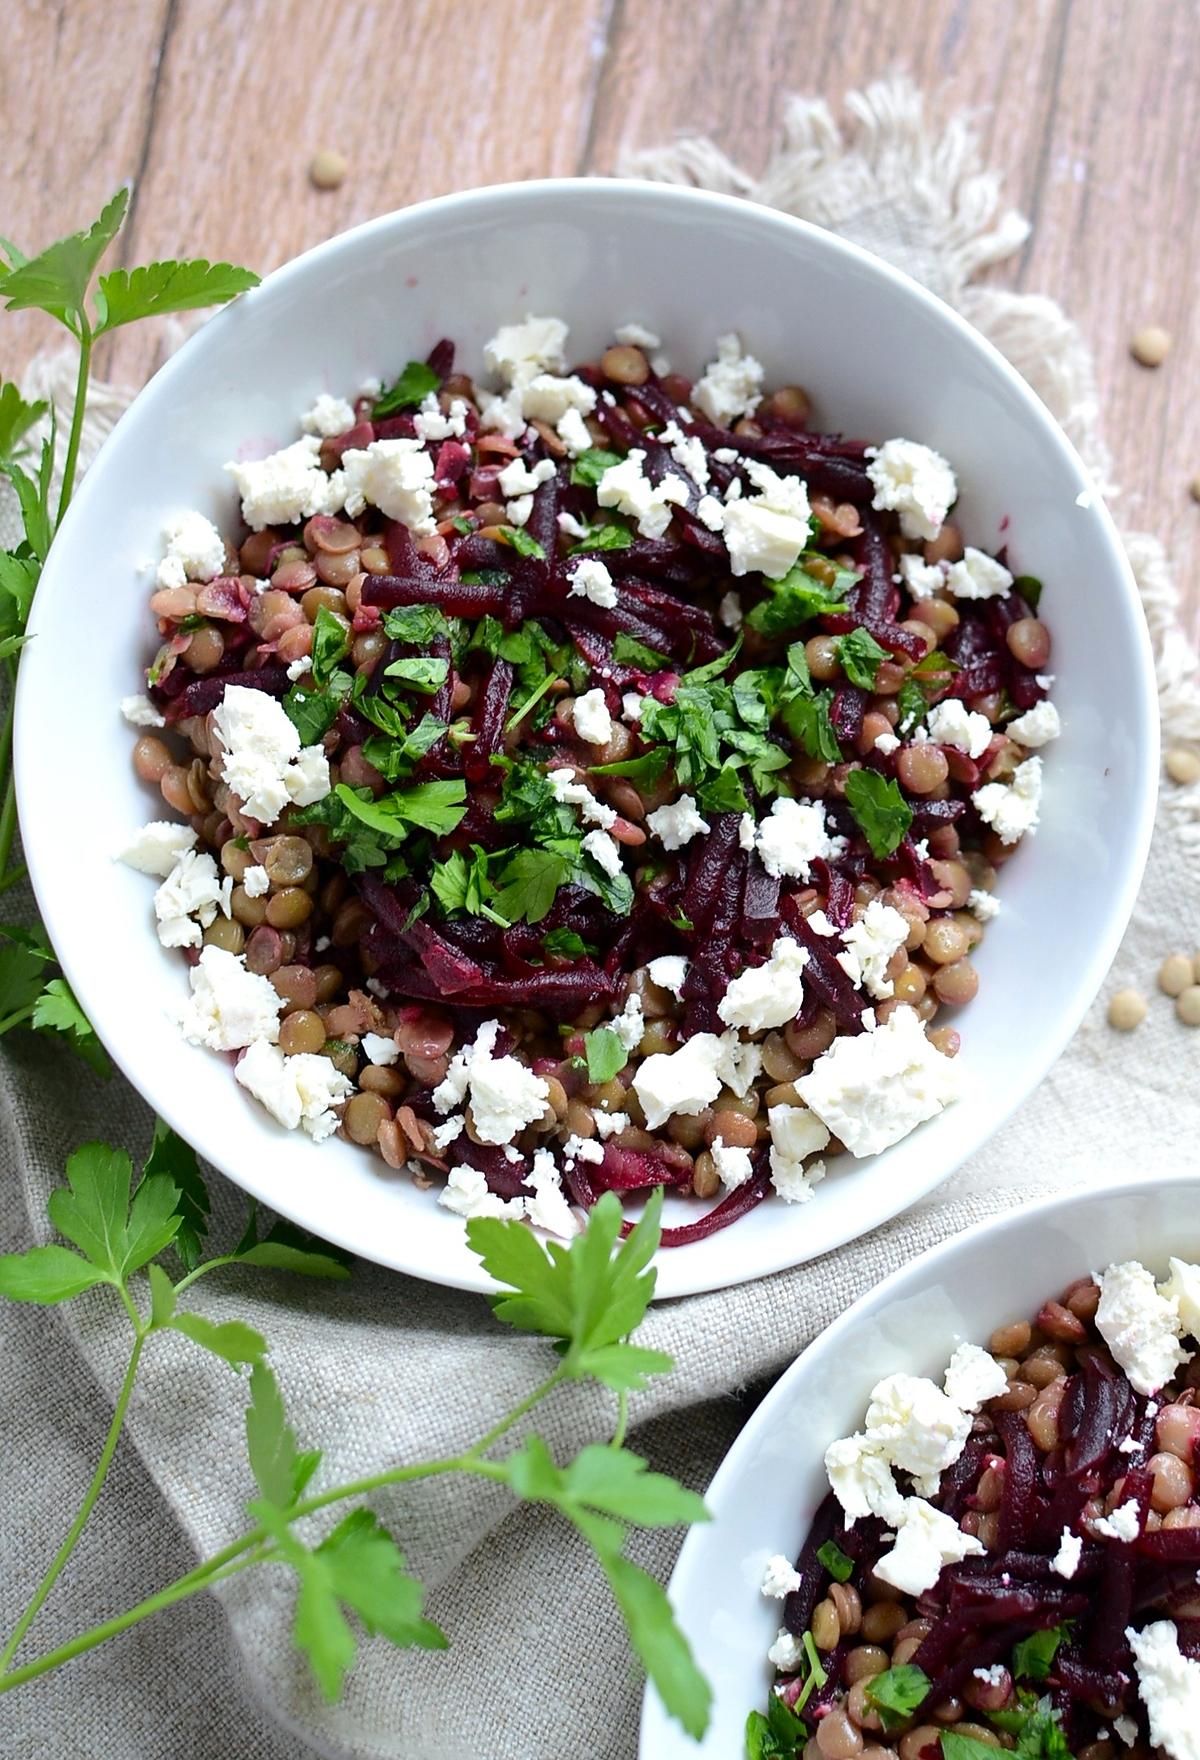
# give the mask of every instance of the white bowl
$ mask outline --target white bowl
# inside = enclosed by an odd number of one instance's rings
[[[223,462],[289,443],[316,392],[352,390],[451,335],[469,369],[498,325],[536,311],[566,318],[576,359],[594,353],[618,323],[636,318],[659,332],[678,366],[698,373],[720,332],[738,329],[773,381],[805,384],[823,425],[881,439],[902,433],[938,447],[954,462],[963,489],[959,516],[970,539],[991,550],[1005,540],[1016,569],[1044,577],[1064,735],[1049,751],[1042,829],[1001,878],[1002,911],[980,955],[981,996],[962,1016],[967,1094],[957,1106],[876,1161],[839,1168],[808,1206],[772,1202],[703,1244],[662,1254],[658,1293],[672,1296],[741,1281],[822,1253],[897,1213],[946,1177],[1019,1105],[1060,1053],[1102,981],[1132,907],[1150,835],[1157,765],[1157,717],[1149,646],[1133,582],[1111,521],[1064,436],[1013,369],[945,305],[882,263],[832,235],[749,203],[654,185],[588,180],[522,184],[441,199],[374,221],[311,251],[212,319],[156,376],[120,423],[84,482],[56,541],[37,596],[18,694],[16,770],[25,850],[45,922],[72,985],[116,1062],[153,1106],[212,1163],[268,1204],[333,1242],[400,1270],[463,1288],[489,1287],[457,1220],[375,1158],[336,1142],[319,1147],[278,1127],[234,1083],[226,1060],[188,1046],[166,1020],[187,992],[183,963],[161,951],[150,925],[150,882],[109,859],[124,838],[163,807],[133,776],[118,699],[136,690],[153,641],[145,600],[166,517],[195,507],[231,530],[238,508]],[[676,1200],[674,1221],[699,1212]]]
[[[671,1580],[669,1594],[699,1664],[714,1689],[713,1717],[705,1740],[698,1745],[685,1736],[648,1690],[643,1701],[640,1760],[741,1760],[748,1712],[764,1708],[774,1672],[765,1655],[781,1624],[781,1602],[762,1596],[760,1584],[769,1555],[797,1556],[828,1485],[822,1460],[827,1443],[861,1428],[871,1389],[886,1374],[901,1371],[940,1378],[957,1343],[970,1341],[984,1346],[996,1326],[1028,1317],[1075,1278],[1132,1257],[1165,1277],[1167,1257],[1200,1258],[1200,1178],[1191,1175],[1148,1185],[1125,1182],[1056,1197],[977,1225],[896,1271],[844,1313],[806,1349],[760,1404],[728,1453],[705,1496],[713,1519],[688,1534]]]

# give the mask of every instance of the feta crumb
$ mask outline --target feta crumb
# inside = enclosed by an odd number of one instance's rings
[[[1052,1561],[1052,1567],[1055,1572],[1066,1579],[1074,1578],[1080,1562],[1082,1551],[1082,1539],[1064,1525],[1058,1549]]]
[[[918,1492],[927,1497],[935,1496],[942,1473],[959,1458],[971,1428],[970,1416],[931,1380],[899,1371],[881,1380],[873,1389],[866,1416],[866,1433],[873,1445],[881,1448],[890,1464],[910,1474]]]
[[[542,372],[529,378],[521,377],[515,382],[520,388],[524,417],[558,425],[571,413],[580,421],[594,410],[597,400],[595,390],[575,375],[563,376]]]
[[[246,970],[244,957],[214,946],[206,946],[189,972],[190,998],[177,1017],[182,1033],[188,1042],[221,1051],[238,1050],[257,1041],[275,1042],[278,1037],[278,1016],[284,1002],[267,977]]]
[[[675,420],[671,420],[664,425],[657,437],[660,443],[669,449],[673,461],[698,488],[703,489],[707,487],[710,477],[708,458],[703,442],[697,437],[688,437]]]
[[[202,929],[213,923],[219,908],[229,915],[232,880],[228,875],[221,879],[213,857],[206,852],[187,850],[182,853],[155,893],[154,901],[158,938],[164,947],[199,947],[202,943]]]
[[[1129,1455],[1144,1453],[1143,1446],[1136,1437],[1131,1434],[1123,1439],[1117,1446],[1117,1452]]]
[[[615,339],[618,343],[628,346],[634,346],[644,349],[658,349],[661,345],[661,339],[646,327],[634,320],[621,325],[614,332]]]
[[[604,1160],[604,1152],[600,1143],[582,1137],[577,1134],[572,1134],[566,1140],[563,1148],[564,1158],[568,1165],[572,1166],[578,1161],[598,1165]]]
[[[567,767],[557,767],[546,773],[551,787],[557,799],[565,804],[578,806],[585,821],[598,825],[603,829],[610,829],[616,821],[618,816],[614,809],[597,799],[586,785],[576,780],[571,769]]]
[[[604,1140],[629,1128],[630,1118],[628,1113],[621,1111],[607,1113],[601,1108],[596,1108],[593,1113],[593,1117],[599,1137]]]
[[[612,735],[612,721],[603,690],[597,686],[576,698],[573,711],[574,728],[579,737],[588,743],[599,746],[607,744]]]
[[[1133,1718],[1126,1716],[1121,1716],[1113,1719],[1113,1730],[1123,1743],[1128,1747],[1133,1747],[1137,1742],[1139,1733],[1137,1723]]]
[[[1005,1683],[1008,1672],[1004,1664],[1000,1662],[987,1667],[977,1667],[972,1672],[973,1678],[977,1679],[986,1685],[999,1686]]]
[[[760,966],[747,968],[730,982],[717,1008],[719,1018],[728,1026],[736,1026],[753,1033],[780,1026],[797,1017],[803,1001],[802,973],[809,961],[808,951],[789,936],[779,936],[774,943],[769,958]]]
[[[1157,1289],[1152,1274],[1136,1260],[1110,1266],[1098,1277],[1101,1293],[1094,1322],[1115,1360],[1137,1392],[1149,1396],[1170,1381],[1189,1356],[1179,1343],[1181,1324],[1177,1301]]]
[[[462,1165],[450,1169],[446,1185],[439,1194],[438,1204],[465,1219],[485,1217],[520,1219],[526,1215],[526,1201],[519,1197],[503,1199],[489,1191],[485,1175],[473,1167]]]
[[[951,1517],[919,1498],[906,1498],[894,1546],[877,1561],[874,1575],[905,1593],[918,1596],[933,1588],[945,1565],[960,1562],[967,1557],[984,1555],[985,1547],[976,1537],[965,1534]]]
[[[1136,1499],[1131,1498],[1114,1510],[1109,1516],[1097,1518],[1092,1522],[1093,1531],[1097,1534],[1120,1543],[1131,1544],[1138,1536],[1141,1530],[1139,1507]]]
[[[198,836],[190,825],[164,821],[153,821],[144,826],[115,858],[144,874],[163,879],[170,874],[184,854],[194,849]]]
[[[413,418],[415,431],[418,437],[427,443],[435,443],[452,438],[460,438],[466,433],[469,409],[467,402],[461,398],[452,398],[447,412],[442,410],[438,393],[430,392],[422,401]]]
[[[623,693],[622,700],[622,714],[625,721],[634,726],[640,725],[644,708],[645,699],[635,691]]]
[[[166,554],[157,571],[158,584],[163,587],[179,587],[189,581],[207,582],[221,574],[225,569],[226,554],[224,540],[212,522],[198,512],[189,511],[168,520],[164,529],[167,542]]]
[[[550,1153],[543,1148],[535,1152],[531,1169],[526,1182],[532,1189],[532,1195],[525,1199],[526,1216],[531,1225],[545,1232],[569,1239],[577,1232],[575,1217],[562,1187],[561,1176]]]
[[[341,472],[329,477],[319,466],[320,442],[316,436],[308,435],[262,460],[243,463],[229,462],[224,468],[233,478],[241,499],[243,520],[255,532],[274,525],[292,525],[314,515],[336,513],[344,503],[345,490]]]
[[[1016,843],[1023,836],[1036,830],[1039,820],[1042,780],[1041,760],[1035,756],[1023,761],[1017,768],[1010,783],[996,782],[988,783],[973,793],[972,800],[982,819],[995,830],[1004,844]]]
[[[1173,1760],[1200,1760],[1200,1663],[1182,1654],[1177,1626],[1170,1620],[1159,1620],[1136,1632],[1131,1626],[1124,1634],[1133,1652],[1139,1685],[1139,1695],[1148,1713],[1150,1745],[1161,1749]]]
[[[295,682],[312,670],[312,662],[311,655],[301,655],[295,660],[289,663],[286,669],[289,680]]]
[[[586,834],[582,840],[582,848],[606,874],[615,879],[622,873],[620,848],[609,833],[599,828]]]
[[[827,1477],[850,1526],[858,1519],[877,1516],[890,1527],[896,1527],[902,1518],[904,1501],[895,1483],[890,1466],[881,1451],[862,1433],[830,1443],[825,1452],[824,1463]]]
[[[121,699],[119,707],[123,717],[130,725],[143,728],[160,728],[165,726],[165,718],[145,694],[136,694]]]
[[[440,1154],[461,1135],[465,1127],[465,1117],[461,1113],[452,1116],[439,1125],[432,1128],[432,1139],[434,1148]]]
[[[346,399],[321,392],[302,418],[301,425],[304,432],[326,438],[336,437],[348,431],[355,423],[354,407]]]
[[[710,831],[710,825],[699,813],[695,798],[686,792],[675,802],[662,806],[647,816],[646,824],[668,851],[675,851],[685,846],[697,835],[707,835]]]
[[[725,509],[721,501],[711,494],[706,494],[699,499],[696,510],[697,516],[705,527],[712,532],[720,532],[724,529],[725,519]]]
[[[788,1672],[798,1670],[804,1659],[804,1653],[801,1641],[786,1629],[781,1627],[775,1640],[768,1650],[767,1658],[779,1671]]]
[[[776,1599],[783,1599],[789,1594],[799,1589],[802,1583],[802,1578],[784,1555],[775,1555],[767,1560],[762,1580],[761,1591],[764,1596]]]
[[[400,1049],[393,1037],[367,1032],[361,1038],[361,1049],[371,1064],[380,1067],[390,1067],[396,1063],[400,1055]]]
[[[556,423],[556,432],[571,457],[577,457],[591,448],[593,441],[584,418],[576,408],[568,408]]]
[[[254,864],[247,868],[243,874],[241,884],[247,896],[253,898],[263,896],[270,891],[270,877],[267,868],[260,864]]]
[[[321,747],[301,748],[300,736],[278,701],[264,692],[231,683],[213,714],[214,727],[223,752],[223,774],[228,787],[242,801],[246,814],[267,826],[275,821],[289,801],[305,806],[323,798],[330,792],[329,764]]]
[[[877,510],[894,511],[899,515],[901,530],[907,538],[931,541],[937,537],[958,492],[953,470],[945,459],[931,448],[903,438],[895,438],[868,453],[867,473],[875,490],[872,505]]]
[[[1004,1370],[991,1354],[972,1343],[964,1342],[955,1349],[945,1373],[943,1384],[947,1397],[964,1412],[974,1415],[988,1401],[1007,1391],[1008,1381]]]
[[[544,371],[561,372],[565,369],[564,347],[569,327],[559,318],[527,316],[524,322],[502,326],[484,346],[484,357],[487,368],[509,383]]]
[[[874,749],[884,755],[891,755],[900,748],[901,741],[893,732],[885,732],[876,736],[874,743]]]
[[[742,627],[744,620],[744,613],[741,599],[737,592],[731,589],[724,594],[718,605],[718,618],[724,627],[735,632]]]
[[[818,909],[810,913],[806,920],[813,932],[824,938],[832,938],[838,935],[838,930],[830,921],[824,910]]]
[[[809,542],[811,511],[806,486],[799,477],[781,476],[758,460],[748,459],[744,468],[759,493],[734,500],[724,510],[724,534],[732,574],[737,577],[757,570],[769,579],[780,580],[792,568]]]
[[[341,1119],[335,1108],[348,1099],[354,1090],[349,1080],[324,1055],[309,1053],[286,1056],[276,1045],[259,1038],[247,1049],[234,1070],[237,1081],[287,1129],[301,1128],[316,1142],[324,1141],[337,1130]]]
[[[711,1033],[697,1033],[674,1052],[653,1054],[642,1061],[634,1077],[633,1086],[644,1111],[648,1130],[656,1130],[676,1113],[694,1117],[716,1098],[722,1086],[722,1073],[728,1054],[720,1039]]]
[[[905,945],[910,929],[909,921],[898,911],[875,898],[868,905],[862,917],[843,932],[844,950],[836,956],[837,962],[857,989],[865,987],[871,996],[881,1000],[892,996],[894,987],[887,974],[887,967],[897,951]]]
[[[689,963],[684,955],[662,955],[648,962],[647,969],[651,981],[676,997],[680,998]]]
[[[353,518],[369,504],[379,509],[386,517],[404,524],[416,536],[432,536],[436,525],[433,512],[434,462],[421,440],[404,437],[373,441],[364,449],[350,449],[343,454],[337,477],[341,479],[346,514]]]
[[[1166,1301],[1175,1303],[1182,1333],[1200,1341],[1200,1267],[1171,1256],[1168,1262],[1170,1276],[1166,1281],[1158,1286],[1158,1293]]]
[[[816,802],[780,797],[773,802],[771,812],[758,823],[756,834],[758,854],[768,874],[776,878],[786,877],[808,881],[811,871],[811,863],[818,858],[833,860],[843,853],[846,847],[844,838],[829,835],[826,827],[824,807]]]
[[[726,1144],[718,1137],[711,1146],[710,1152],[714,1167],[726,1191],[733,1191],[750,1180],[753,1170],[749,1148]]]
[[[626,1051],[632,1053],[639,1047],[644,1031],[644,1020],[641,1000],[637,992],[631,991],[625,1001],[622,1011],[607,1023],[608,1027],[616,1036]]]
[[[718,337],[716,342],[717,356],[694,386],[691,401],[717,426],[730,427],[739,417],[753,414],[761,399],[764,371],[759,361],[752,356],[743,354],[739,335],[731,332]]]
[[[768,1120],[771,1140],[770,1159],[771,1180],[776,1192],[788,1202],[805,1202],[811,1195],[812,1189],[824,1172],[823,1164],[817,1163],[806,1169],[803,1165],[806,1158],[825,1148],[831,1135],[815,1114],[803,1107],[778,1105],[768,1109]]]
[[[939,563],[927,564],[920,555],[906,554],[899,559],[899,577],[912,599],[918,603],[930,599],[945,586],[945,570]]]
[[[686,483],[676,475],[667,474],[655,485],[644,475],[643,465],[646,455],[644,448],[632,448],[618,464],[609,467],[602,475],[596,489],[597,502],[602,507],[614,507],[637,521],[640,535],[653,539],[662,538],[670,524],[674,505],[687,505],[689,494]]]
[[[946,579],[947,588],[956,598],[974,600],[1007,596],[1013,583],[1013,576],[1006,567],[985,553],[971,546],[966,546],[963,558],[949,566]]]
[[[990,922],[1001,912],[1001,903],[995,896],[983,889],[975,888],[969,894],[967,907],[980,923]]]
[[[950,746],[963,752],[973,760],[980,758],[992,742],[993,728],[985,715],[968,710],[960,698],[947,698],[933,707],[929,712],[926,723],[928,738],[933,743]]]
[[[552,460],[544,458],[528,468],[520,457],[510,461],[500,472],[497,478],[497,486],[505,497],[532,495],[543,483],[554,477],[556,468]]]
[[[607,565],[597,558],[582,557],[576,561],[569,577],[571,595],[583,597],[604,608],[614,608],[618,602],[617,590]]]
[[[443,1115],[460,1105],[469,1093],[476,1136],[482,1143],[507,1144],[521,1129],[543,1116],[549,1093],[547,1083],[513,1055],[492,1056],[500,1030],[500,1022],[493,1020],[480,1024],[474,1042],[457,1050],[444,1079],[433,1091],[434,1106]]]
[[[1050,700],[1044,698],[1032,708],[1008,724],[1004,732],[1028,749],[1040,749],[1061,734],[1061,720],[1058,710]]]
[[[744,851],[752,851],[755,846],[757,826],[751,813],[747,812],[740,815],[738,828],[739,846]]]
[[[959,1078],[954,1065],[929,1043],[918,1015],[906,1006],[896,1009],[885,1024],[860,1035],[840,1038],[816,1060],[810,1073],[795,1084],[801,1098],[856,1158],[874,1155],[903,1138],[920,1123],[936,1115],[959,1096]]]

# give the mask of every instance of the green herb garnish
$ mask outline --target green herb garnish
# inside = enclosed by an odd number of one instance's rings
[[[865,690],[873,690],[880,665],[892,658],[890,652],[881,646],[866,628],[860,627],[837,639],[838,660],[846,676],[853,685]]]
[[[546,560],[546,552],[540,543],[523,527],[503,526],[500,530],[503,540],[521,556],[541,560]]]
[[[833,1540],[824,1543],[817,1551],[817,1558],[833,1579],[844,1584],[853,1575],[854,1563]]]
[[[872,1679],[867,1685],[866,1696],[878,1713],[885,1730],[891,1732],[903,1727],[926,1697],[932,1684],[927,1674],[914,1664],[909,1663],[892,1667]]]
[[[846,779],[845,797],[852,813],[876,858],[884,859],[893,853],[907,834],[912,822],[913,814],[895,781],[885,778],[876,771],[861,768],[850,772]]]
[[[606,471],[621,462],[621,455],[606,450],[593,448],[581,453],[572,464],[570,474],[570,484],[595,488]]]
[[[420,405],[429,394],[439,391],[441,379],[425,362],[409,361],[394,384],[381,395],[374,405],[372,413],[373,419],[380,419],[397,413],[403,409]]]
[[[312,660],[311,677],[313,684],[320,687],[328,683],[334,669],[349,653],[351,641],[348,625],[322,605],[318,610],[313,629],[311,656]]]
[[[585,1052],[589,1084],[600,1085],[612,1080],[625,1066],[629,1060],[629,1054],[615,1032],[605,1027],[597,1027],[584,1035]]]

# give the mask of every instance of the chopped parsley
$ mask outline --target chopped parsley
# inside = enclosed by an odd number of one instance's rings
[[[595,955],[597,949],[591,944],[587,942],[575,931],[565,927],[559,927],[546,934],[543,944],[544,950],[549,955],[572,959]]]
[[[610,551],[628,548],[633,542],[633,535],[628,526],[614,520],[603,524],[590,526],[567,553],[572,556],[599,551]]]
[[[423,362],[409,361],[394,384],[382,394],[373,406],[372,415],[374,419],[390,416],[405,408],[417,406],[431,393],[439,390],[441,383],[439,375]]]
[[[777,1692],[771,1692],[767,1712],[751,1711],[746,1724],[746,1760],[795,1760],[810,1739],[810,1732],[803,1720],[790,1709]]]
[[[862,768],[850,772],[846,779],[846,800],[875,857],[882,860],[893,853],[906,835],[912,823],[913,815],[896,782],[885,778],[876,771]]]
[[[414,656],[399,658],[385,668],[384,677],[397,679],[409,689],[428,695],[436,692],[446,681],[449,670],[449,661],[443,657],[429,656]]]
[[[325,689],[315,689],[307,680],[295,683],[282,700],[282,707],[299,734],[302,745],[307,746],[319,743],[335,719],[341,706],[351,696],[352,676],[339,670],[332,675]]]
[[[546,560],[546,552],[540,543],[522,527],[506,526],[500,528],[504,541],[521,556],[542,560]]]
[[[1021,575],[1016,577],[1013,583],[1014,590],[1024,599],[1031,609],[1036,612],[1044,589],[1042,580],[1031,575]]]
[[[577,457],[573,462],[570,473],[570,484],[595,488],[606,471],[621,462],[621,455],[602,449],[588,449]]]
[[[583,1035],[589,1084],[600,1085],[612,1080],[629,1061],[629,1055],[617,1034],[609,1028],[600,1026]]]
[[[613,662],[619,665],[627,665],[649,673],[669,669],[673,663],[668,656],[644,644],[623,631],[616,636],[613,646]]]
[[[385,611],[382,618],[384,632],[390,639],[410,645],[428,647],[434,640],[448,635],[449,627],[444,613],[433,605],[412,605]]]
[[[833,1540],[824,1543],[817,1551],[818,1560],[835,1580],[842,1583],[847,1582],[853,1573],[854,1563]]]
[[[337,784],[334,792],[348,811],[380,836],[403,837],[409,824],[439,835],[445,835],[455,830],[466,812],[466,781],[452,779],[413,783],[375,800],[367,789],[354,789],[343,783]]]
[[[319,608],[313,627],[311,657],[311,679],[317,687],[328,683],[335,668],[349,653],[351,641],[350,632],[347,623],[333,614],[325,605]]]
[[[1044,1681],[1048,1678],[1056,1653],[1070,1633],[1065,1625],[1034,1632],[1014,1646],[1012,1671],[1016,1678]]]
[[[891,658],[890,652],[879,644],[866,628],[860,627],[837,639],[838,659],[843,671],[851,684],[865,690],[872,690],[875,685],[879,667]]]
[[[745,619],[752,629],[766,637],[778,637],[790,633],[819,615],[846,613],[849,607],[843,595],[861,578],[856,571],[836,568],[820,553],[805,552],[798,562],[778,581],[764,581],[769,596],[752,608]],[[809,567],[820,562],[822,575],[831,571],[834,579],[828,583],[809,571]]]
[[[866,1696],[878,1714],[885,1731],[890,1733],[902,1727],[911,1717],[928,1693],[932,1683],[929,1676],[914,1664],[909,1663],[892,1667],[870,1680],[866,1689]]]

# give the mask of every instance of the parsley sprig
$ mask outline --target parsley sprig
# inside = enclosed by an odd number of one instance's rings
[[[15,790],[11,766],[15,688],[31,607],[42,569],[74,490],[93,348],[98,338],[140,319],[222,304],[257,284],[258,277],[248,270],[206,260],[166,261],[98,274],[99,266],[126,219],[130,192],[123,186],[86,230],[63,237],[31,257],[0,237],[0,299],[8,311],[39,310],[66,328],[79,346],[76,387],[60,470],[58,419],[42,401],[25,401],[15,383],[0,381],[0,474],[9,480],[19,505],[25,535],[14,550],[0,552],[0,673],[7,703],[0,734],[0,893],[22,880],[26,868],[12,858],[17,829]],[[60,1034],[96,1068],[107,1071],[107,1059],[69,988],[41,929],[5,927],[0,928],[0,1034],[19,1026]],[[49,416],[49,432],[37,443],[33,435]]]
[[[362,1499],[381,1489],[455,1472],[486,1479],[522,1500],[552,1508],[588,1543],[621,1611],[631,1643],[668,1710],[698,1739],[708,1725],[711,1697],[660,1585],[626,1555],[636,1531],[707,1520],[702,1500],[624,1445],[630,1397],[673,1366],[671,1357],[631,1342],[655,1290],[652,1260],[660,1238],[661,1193],[655,1193],[627,1241],[619,1242],[623,1211],[613,1193],[604,1195],[573,1242],[543,1247],[523,1223],[479,1218],[468,1223],[468,1241],[501,1290],[492,1305],[497,1321],[553,1342],[556,1360],[548,1376],[472,1446],[453,1457],[385,1468],[350,1485],[323,1485],[321,1451],[302,1447],[289,1420],[263,1334],[240,1319],[213,1320],[192,1304],[199,1281],[231,1265],[326,1279],[349,1277],[343,1258],[284,1224],[260,1237],[254,1209],[242,1238],[228,1250],[205,1258],[210,1204],[195,1155],[161,1123],[137,1182],[127,1155],[102,1143],[85,1144],[67,1162],[67,1184],[52,1193],[48,1214],[61,1240],[0,1258],[0,1296],[50,1307],[94,1290],[110,1292],[127,1313],[133,1336],[128,1366],[92,1481],[62,1543],[0,1652],[0,1695],[45,1675],[153,1615],[260,1563],[289,1568],[297,1584],[291,1634],[326,1699],[338,1698],[364,1635],[404,1648],[445,1649],[449,1639],[423,1612],[423,1590],[395,1538]],[[159,1347],[163,1333],[188,1341],[247,1379],[248,1528],[237,1540],[137,1605],[21,1664],[15,1659],[70,1558],[105,1484],[145,1352]],[[536,1433],[502,1447],[530,1413],[567,1382],[594,1382],[616,1394],[615,1434],[561,1465]],[[353,1506],[315,1542],[308,1519],[348,1504]]]

